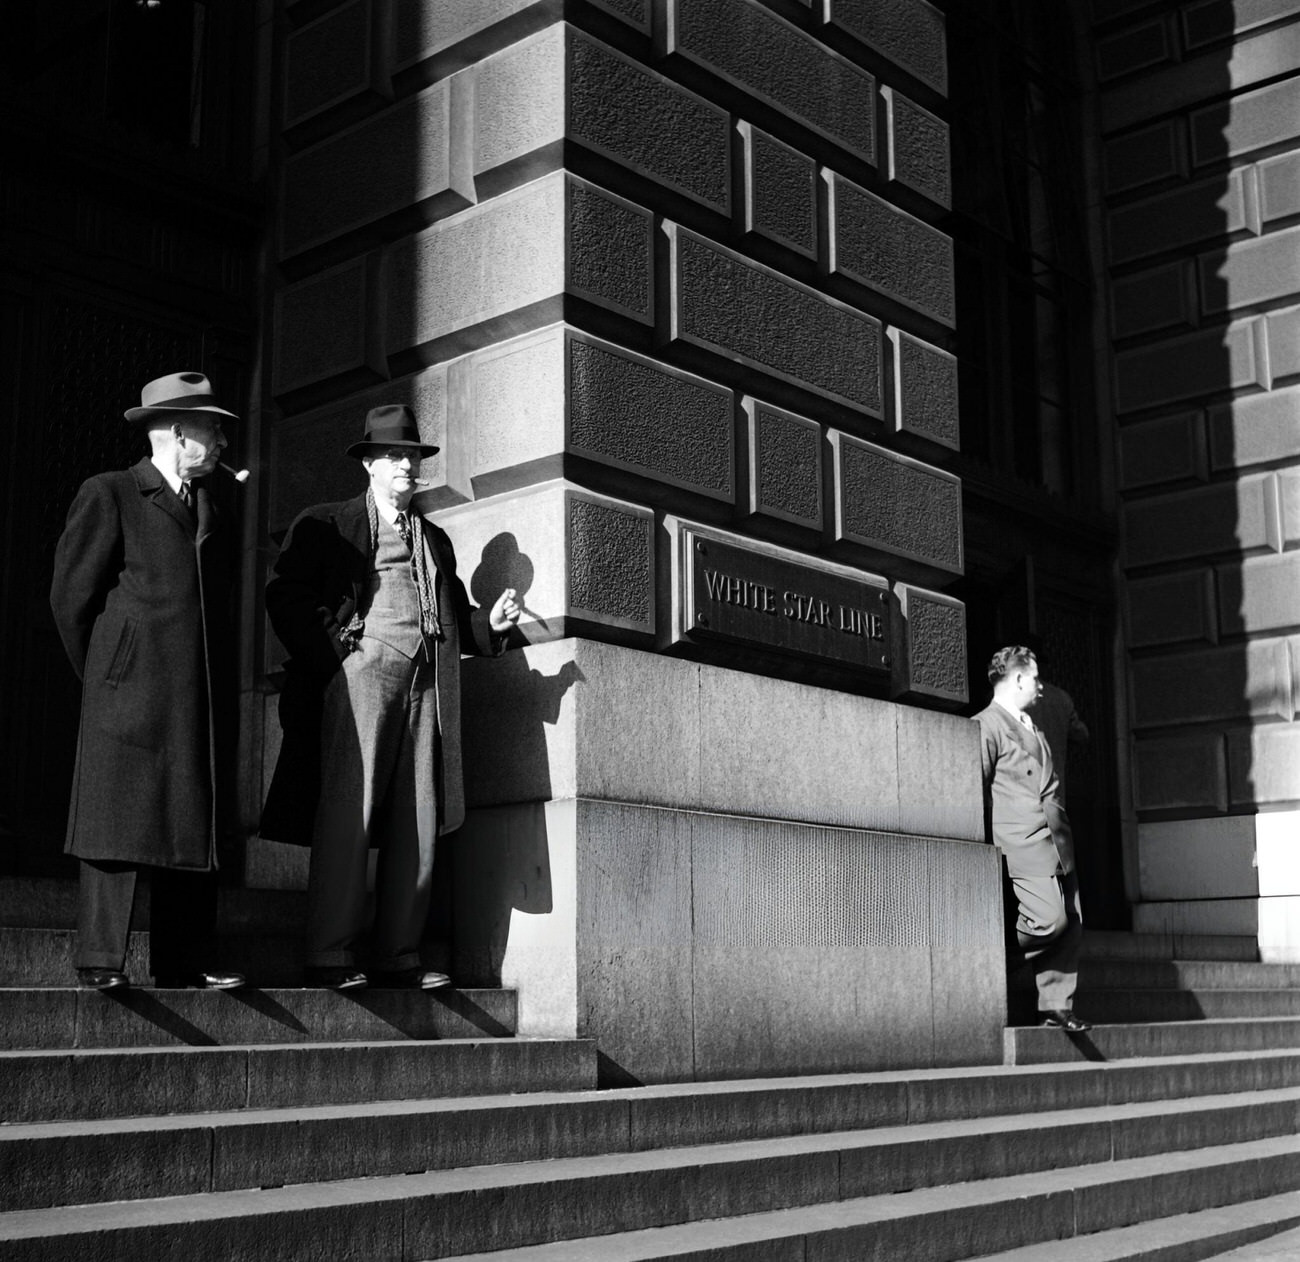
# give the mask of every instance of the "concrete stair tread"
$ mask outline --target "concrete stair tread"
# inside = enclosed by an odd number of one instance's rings
[[[480,1204],[496,1203],[531,1187],[547,1192],[562,1183],[578,1183],[575,1193],[588,1205],[616,1206],[615,1213],[626,1211],[624,1197],[653,1170],[671,1169],[694,1181],[712,1161],[708,1148],[689,1148],[334,1181],[285,1187],[16,1211],[0,1214],[0,1240],[11,1242],[39,1239],[49,1242],[90,1233],[149,1228],[167,1233],[179,1225],[202,1223],[206,1232],[219,1222],[259,1220],[327,1207],[357,1212],[362,1206],[404,1205],[403,1215],[425,1213],[437,1198],[467,1193]],[[1194,1174],[1213,1176],[1229,1198],[1227,1170],[1281,1160],[1290,1179],[1300,1173],[1300,1151],[1292,1134],[1277,1138],[1071,1167],[746,1214],[742,1230],[760,1232],[750,1239],[770,1239],[830,1229],[877,1225],[898,1220],[918,1220],[979,1207],[1021,1215],[1027,1203],[1114,1187],[1138,1185],[1151,1197],[1183,1184]],[[1115,1212],[1143,1216],[1137,1200],[1128,1198]],[[690,1209],[676,1202],[654,1210],[671,1215]],[[691,1224],[698,1234],[705,1225]]]
[[[1187,960],[1254,962],[1259,960],[1258,939],[1251,935],[1145,933],[1141,932],[1087,929],[1084,935],[1081,950],[1084,961],[1111,959],[1162,960],[1177,958]]]
[[[1007,1064],[1046,1063],[1052,1061],[1088,1060],[1097,1062],[1153,1056],[1180,1057],[1193,1053],[1261,1050],[1267,1048],[1300,1047],[1300,1015],[1213,1017],[1186,1020],[1096,1024],[1090,1032],[1075,1035],[1036,1026],[1010,1026],[1004,1032],[1004,1053]]]
[[[1286,1230],[1232,1249],[1228,1252],[1214,1254],[1211,1262],[1293,1262],[1300,1257],[1300,1230]]]
[[[1083,965],[1080,976],[1080,993],[1095,992],[1100,989],[1243,989],[1300,988],[1300,965],[1294,964],[1170,959],[1159,960],[1103,959],[1090,961]]]

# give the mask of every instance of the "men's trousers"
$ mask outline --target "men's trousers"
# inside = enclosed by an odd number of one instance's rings
[[[1078,979],[1078,962],[1082,933],[1081,908],[1077,873],[1058,873],[1052,876],[1010,877],[1017,903],[1016,936],[1022,955],[1033,967],[1038,994],[1039,1012],[1071,1010]]]
[[[374,919],[370,942],[370,965],[380,971],[395,971],[419,966],[419,947],[429,909],[437,828],[436,778],[438,725],[435,665],[422,650],[413,660],[381,641],[365,636],[328,683],[323,699],[321,746],[321,793],[316,815],[309,875],[307,965],[312,968],[356,965],[366,924],[366,879],[369,848],[377,846]]]

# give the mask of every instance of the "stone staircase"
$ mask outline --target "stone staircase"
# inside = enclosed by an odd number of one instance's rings
[[[592,1042],[514,1038],[515,996],[491,989],[431,995],[374,990],[348,995],[278,986],[225,993],[136,989],[120,997],[66,988],[66,929],[27,924],[0,931],[0,1259],[67,1259],[515,1259],[902,1260],[986,1259],[1178,1262],[1221,1256],[1278,1260],[1300,1218],[1300,1016],[1293,1016],[1298,969],[1251,963],[1243,942],[1093,935],[1079,1010],[1103,1022],[1085,1036],[1031,1028],[1007,1030],[1005,1065],[596,1090],[597,1054]]]

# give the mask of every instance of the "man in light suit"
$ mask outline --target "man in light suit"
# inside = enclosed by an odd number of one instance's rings
[[[1035,654],[1021,645],[1000,649],[989,662],[988,676],[993,688],[993,701],[973,719],[979,724],[987,827],[1004,860],[1017,902],[1016,934],[1019,947],[1034,969],[1041,1023],[1078,1033],[1091,1027],[1073,1012],[1082,924],[1071,829],[1061,797],[1050,748],[1027,712],[1041,693]]]
[[[309,844],[307,980],[339,991],[363,987],[371,980],[431,990],[451,984],[446,974],[421,967],[419,947],[431,899],[436,837],[457,828],[465,816],[461,782],[459,669],[462,652],[497,655],[521,612],[513,589],[504,589],[490,610],[472,608],[457,572],[451,540],[414,502],[418,461],[440,450],[421,439],[414,413],[405,405],[387,405],[368,412],[364,438],[347,449],[365,467],[370,487],[353,500],[307,508],[291,526],[266,591],[267,610],[276,633],[291,655],[279,705],[284,740],[259,832],[265,838]],[[369,976],[359,965],[365,924],[367,857],[370,846],[378,847]]]

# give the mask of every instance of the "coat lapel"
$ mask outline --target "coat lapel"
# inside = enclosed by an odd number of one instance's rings
[[[167,484],[159,471],[149,458],[144,458],[131,468],[131,472],[142,494],[151,500],[156,507],[174,520],[192,537],[196,534],[197,526],[195,519]]]

